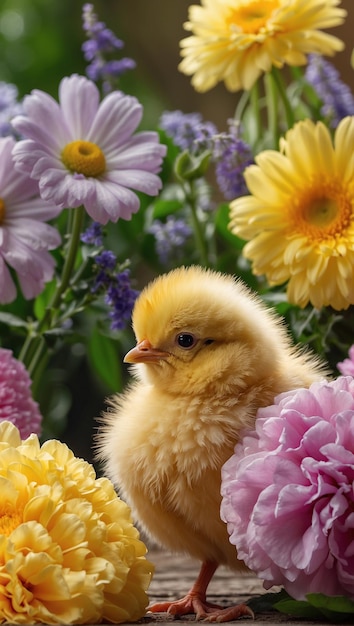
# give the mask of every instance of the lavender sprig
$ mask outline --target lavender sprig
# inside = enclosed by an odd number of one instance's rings
[[[135,61],[130,58],[114,59],[108,58],[113,54],[124,47],[124,42],[120,39],[106,26],[104,22],[98,21],[96,14],[94,13],[92,4],[86,3],[83,7],[83,29],[86,33],[88,40],[82,44],[82,48],[85,59],[90,62],[86,70],[87,76],[95,82],[102,81],[103,90],[105,94],[116,88],[118,79],[123,73],[136,67]]]
[[[347,116],[354,115],[354,97],[349,87],[341,79],[339,73],[332,63],[325,60],[321,55],[310,54],[305,74],[305,79],[314,89],[322,102],[321,112],[322,116],[328,119],[331,127],[336,127],[342,118]]]

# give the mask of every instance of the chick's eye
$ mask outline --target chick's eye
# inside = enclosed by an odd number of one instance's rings
[[[196,339],[193,334],[189,333],[181,333],[176,336],[176,343],[181,347],[185,349],[187,349],[191,348],[195,345],[196,341]]]

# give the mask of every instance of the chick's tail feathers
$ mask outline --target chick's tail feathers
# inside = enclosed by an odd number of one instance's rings
[[[223,608],[216,604],[206,601],[206,594],[208,586],[218,566],[217,563],[210,561],[203,561],[198,577],[193,586],[186,596],[180,600],[156,603],[148,607],[148,611],[155,613],[166,612],[171,615],[180,616],[190,614],[196,614],[196,620],[202,620],[208,622],[216,622],[220,623],[234,620],[240,617],[248,616],[254,618],[253,611],[246,605],[242,604],[231,607]]]

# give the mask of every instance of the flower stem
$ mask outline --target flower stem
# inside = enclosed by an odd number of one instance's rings
[[[244,91],[240,97],[237,105],[235,110],[234,119],[238,121],[242,120],[242,118],[250,99],[250,92],[248,91]]]
[[[36,325],[31,326],[27,337],[22,348],[19,358],[27,368],[33,380],[36,371],[47,348],[47,344],[45,340],[45,332],[54,328],[58,321],[62,299],[70,283],[76,260],[79,247],[80,239],[85,212],[84,206],[71,210],[67,235],[69,242],[60,279],[57,281],[57,285],[52,297],[49,301],[43,316]]]
[[[196,196],[194,186],[194,181],[191,181],[188,185],[188,189],[186,193],[186,198],[191,211],[191,216],[193,229],[196,245],[199,255],[200,261],[203,266],[208,267],[209,263],[208,252],[205,235],[202,226],[198,217],[196,202]]]
[[[68,249],[63,268],[61,279],[55,292],[52,299],[49,304],[49,308],[56,310],[60,304],[63,295],[69,285],[77,256],[85,213],[85,207],[81,206],[73,210],[73,216]]]
[[[252,110],[253,119],[255,123],[255,134],[257,139],[261,138],[262,132],[262,123],[260,111],[260,98],[259,85],[257,81],[253,86],[250,93],[250,99]]]
[[[266,98],[268,117],[268,123],[270,132],[273,142],[273,149],[277,149],[278,147],[280,135],[280,130],[278,124],[278,100],[277,95],[278,93],[276,85],[272,75],[273,74],[267,73],[264,78]]]
[[[295,118],[293,110],[291,104],[289,100],[282,80],[279,71],[273,66],[272,70],[270,74],[276,86],[277,90],[282,102],[284,109],[287,127],[287,129],[291,128],[295,122]]]

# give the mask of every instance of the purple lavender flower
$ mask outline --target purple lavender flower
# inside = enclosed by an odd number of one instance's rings
[[[151,226],[146,230],[155,236],[156,244],[156,251],[160,261],[163,265],[167,264],[172,254],[178,254],[185,243],[188,237],[192,234],[192,230],[188,224],[182,219],[178,219],[173,216],[169,216],[165,222],[156,219]]]
[[[215,164],[215,170],[216,178],[219,188],[226,200],[231,200],[249,193],[247,187],[244,177],[244,171],[246,167],[254,162],[250,146],[240,138],[240,131],[239,127],[234,120],[228,120],[229,131],[217,135],[213,138],[212,157]]]
[[[21,113],[22,109],[21,105],[17,102],[18,95],[18,91],[15,85],[3,82],[0,81],[0,138],[15,134],[10,122],[11,118]]]
[[[347,116],[354,115],[354,97],[350,89],[340,78],[339,72],[331,63],[325,60],[319,55],[311,54],[309,56],[305,76],[306,80],[315,90],[322,102],[321,114],[326,118],[328,118],[332,127],[336,127],[341,119]]]
[[[218,132],[213,122],[204,122],[200,113],[191,113],[185,114],[179,110],[171,112],[167,111],[162,114],[160,118],[159,125],[181,150],[188,150],[193,153],[201,152],[209,147],[209,139]]]
[[[129,269],[122,272],[115,274],[107,290],[105,301],[113,309],[109,314],[111,321],[111,330],[120,330],[124,328],[131,317],[133,307],[139,292],[131,288]]]
[[[94,283],[91,289],[92,293],[96,293],[101,290],[107,290],[111,284],[112,280],[115,281],[115,276],[112,274],[116,267],[117,263],[117,257],[112,251],[108,250],[104,250],[95,257],[95,262],[97,270]]]
[[[106,27],[104,22],[98,21],[97,16],[93,11],[93,5],[88,3],[83,6],[83,30],[87,33],[88,40],[82,44],[82,48],[85,59],[90,62],[86,71],[89,78],[95,82],[102,80],[105,94],[109,92],[114,88],[115,81],[124,73],[136,67],[135,61],[129,58],[114,60],[106,59],[107,55],[111,55],[124,47],[124,42],[116,37],[114,33]]]
[[[117,262],[117,258],[116,256],[112,251],[108,250],[104,250],[98,255],[97,255],[95,259],[96,263],[101,269],[106,270],[113,270],[116,266]]]
[[[81,241],[88,245],[93,245],[100,248],[103,244],[103,236],[102,227],[100,223],[93,221],[88,227],[81,235]]]
[[[131,288],[130,279],[130,273],[128,269],[121,271],[118,265],[118,261],[114,252],[110,250],[104,250],[95,257],[96,273],[93,285],[91,289],[92,293],[103,292],[105,295],[104,300],[107,305],[112,308],[108,315],[111,321],[111,330],[122,330],[131,316],[133,306],[138,293],[137,291]]]

